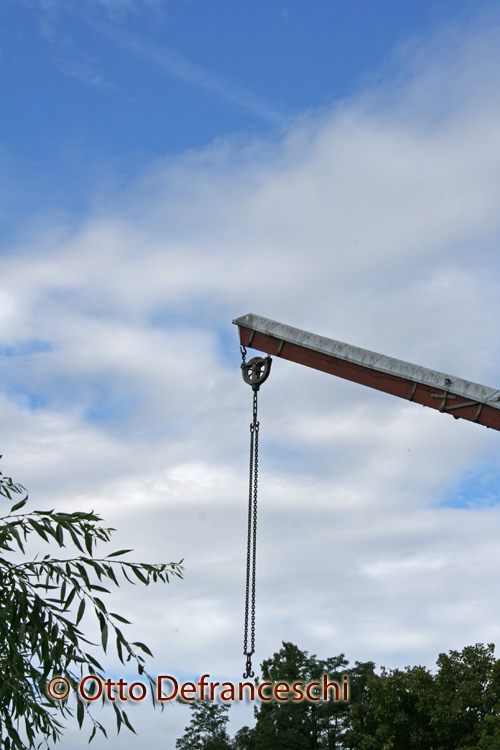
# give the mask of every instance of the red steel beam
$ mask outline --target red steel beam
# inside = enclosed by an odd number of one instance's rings
[[[395,359],[291,327],[250,313],[232,321],[238,326],[241,345],[322,371],[414,402],[466,420],[475,422],[500,431],[500,390],[488,387]]]

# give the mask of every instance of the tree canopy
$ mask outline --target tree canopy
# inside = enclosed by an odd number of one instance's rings
[[[496,750],[500,747],[500,661],[494,658],[494,644],[478,644],[438,655],[435,671],[419,666],[390,670],[383,668],[376,674],[374,662],[357,662],[350,668],[343,654],[325,659],[319,659],[291,643],[283,642],[282,648],[261,664],[263,680],[273,682],[314,681],[325,673],[338,680],[344,674],[350,675],[350,700],[346,702],[280,702],[275,700],[257,705],[254,710],[256,725],[251,728],[245,726],[230,740],[224,735],[224,745],[213,744],[214,749],[253,750]],[[196,722],[196,716],[207,716],[219,712],[226,723],[228,706],[191,707],[195,714],[191,727],[205,728],[201,734],[186,735],[178,750],[208,750],[220,735],[217,727],[212,735],[209,722]],[[200,737],[199,744],[189,744],[189,738]]]
[[[180,563],[145,564],[126,561],[121,557],[132,550],[115,551],[102,558],[94,556],[97,542],[109,543],[113,529],[103,526],[101,517],[93,512],[62,513],[51,510],[37,510],[30,513],[19,513],[29,500],[25,487],[0,474],[0,497],[8,501],[21,497],[0,520],[0,716],[0,749],[5,750],[23,750],[34,747],[42,740],[55,742],[62,737],[63,727],[60,719],[74,714],[66,701],[49,702],[46,692],[47,681],[54,676],[62,676],[67,680],[77,698],[77,720],[81,728],[86,714],[92,723],[91,740],[99,730],[106,734],[105,728],[93,718],[86,704],[78,695],[77,685],[84,674],[96,674],[104,680],[103,668],[91,651],[93,645],[80,628],[86,610],[96,618],[99,627],[102,651],[107,652],[109,638],[114,639],[117,655],[122,663],[133,661],[153,688],[153,680],[146,670],[143,654],[152,655],[148,647],[140,641],[128,642],[120,626],[130,622],[121,615],[107,610],[101,595],[111,593],[105,585],[119,586],[119,573],[130,583],[168,582],[171,576],[183,577]],[[19,562],[17,553],[25,554],[25,543],[33,534],[44,542],[64,549],[68,542],[78,554],[58,559],[48,554]],[[129,720],[119,703],[113,702],[118,732],[123,724],[133,731]]]
[[[256,748],[264,750],[318,750],[342,747],[343,738],[347,729],[350,706],[349,702],[336,702],[330,694],[328,701],[312,702],[305,700],[296,703],[272,701],[255,708],[256,726],[252,729],[245,727],[236,734],[235,747],[242,750],[252,750]],[[348,662],[343,654],[325,659],[319,659],[291,643],[283,642],[282,648],[271,657],[262,663],[262,678],[266,681],[277,682],[284,681],[291,684],[301,680],[306,684],[319,679],[326,673],[331,679],[341,683],[343,675],[349,675],[351,688],[351,698],[355,700],[366,682],[366,674],[372,672],[374,666],[372,662],[366,664],[356,663],[355,667],[348,669]]]
[[[403,670],[382,670],[380,675],[373,673],[368,677],[365,693],[358,702],[352,704],[345,746],[357,750],[383,750],[387,748],[421,750],[477,750],[489,750],[500,747],[500,661],[494,658],[494,644],[465,647],[461,652],[454,650],[439,655],[435,674],[422,666],[408,667]]]
[[[191,720],[182,737],[176,741],[176,750],[231,750],[232,745],[226,729],[226,725],[229,719],[228,715],[229,705],[222,705],[206,700],[198,700],[188,704],[192,714]]]

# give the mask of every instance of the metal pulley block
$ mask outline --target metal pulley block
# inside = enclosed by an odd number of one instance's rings
[[[243,379],[248,384],[252,386],[252,388],[255,392],[259,390],[260,386],[269,377],[272,361],[271,356],[265,357],[267,358],[257,357],[253,358],[247,362],[243,362],[241,366]]]

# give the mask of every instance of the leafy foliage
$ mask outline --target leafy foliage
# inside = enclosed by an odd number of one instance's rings
[[[436,675],[421,666],[391,671],[383,669],[381,675],[372,674],[368,676],[365,692],[359,701],[351,706],[350,727],[346,740],[346,746],[358,750],[383,750],[387,748],[421,750],[492,750],[500,747],[500,661],[494,659],[494,644],[465,647],[462,652],[454,651],[438,656]]]
[[[91,716],[86,705],[76,693],[77,684],[84,674],[95,674],[105,679],[102,666],[87,649],[93,645],[84,635],[79,626],[86,610],[94,615],[99,625],[102,650],[106,653],[110,636],[114,639],[120,662],[135,662],[139,673],[145,676],[153,689],[153,679],[146,671],[143,653],[152,655],[148,647],[140,641],[129,643],[117,623],[130,623],[121,615],[108,611],[100,595],[110,593],[104,584],[119,586],[118,575],[122,574],[129,583],[168,582],[170,576],[182,577],[182,568],[179,562],[153,565],[123,561],[121,556],[132,550],[116,551],[100,559],[93,556],[97,542],[109,542],[113,529],[102,526],[100,517],[92,512],[61,513],[50,510],[18,514],[28,501],[26,489],[0,473],[0,495],[11,502],[19,494],[22,498],[12,506],[8,515],[0,518],[0,675],[0,748],[7,750],[23,750],[34,747],[37,739],[56,741],[61,738],[63,727],[59,719],[74,714],[65,701],[49,702],[45,694],[46,683],[53,676],[65,676],[77,695],[77,720],[81,728],[86,714],[93,724],[90,740],[99,729],[106,736],[105,728]],[[55,559],[49,555],[20,563],[7,559],[6,553],[25,552],[24,545],[32,533],[47,543],[55,543],[62,549],[68,541],[80,553],[76,557]],[[123,724],[133,731],[126,713],[115,701],[114,706],[118,732]]]
[[[228,715],[229,705],[219,705],[208,700],[198,700],[188,704],[193,714],[189,725],[185,730],[184,735],[176,741],[176,750],[230,750],[232,746],[226,730],[226,725],[229,719]]]
[[[245,727],[236,734],[235,747],[242,750],[309,750],[317,750],[341,747],[348,720],[350,704],[345,702],[335,702],[331,695],[328,701],[315,703],[304,700],[300,702],[276,702],[262,703],[260,707],[255,709],[256,725],[253,729]],[[366,680],[365,674],[373,671],[374,663],[358,664],[352,669],[347,669],[348,663],[343,654],[323,660],[300,649],[292,643],[283,642],[283,647],[270,658],[262,663],[262,672],[263,680],[276,683],[282,681],[292,684],[298,680],[306,684],[320,679],[324,673],[341,684],[343,674],[349,674],[350,678],[352,698],[356,698]]]
[[[350,676],[351,695],[349,703],[269,702],[255,708],[256,724],[254,728],[244,727],[237,732],[232,742],[233,750],[414,750],[498,750],[500,746],[500,660],[494,659],[494,646],[481,644],[439,655],[434,673],[422,666],[391,670],[383,669],[376,675],[374,662],[358,663],[349,669],[343,655],[321,661],[290,643],[283,643],[283,648],[261,664],[263,680],[275,682],[313,681],[325,672],[335,679],[346,673]],[[206,750],[208,744],[178,746],[185,750],[190,747]]]
[[[433,731],[430,709],[433,698],[434,686],[432,674],[423,667],[414,667],[403,670],[386,671],[383,667],[380,677],[374,673],[368,675],[366,689],[358,702],[352,705],[350,716],[351,729],[347,732],[346,746],[358,750],[368,750],[389,747],[397,748],[410,747],[415,750],[428,750],[433,747]]]

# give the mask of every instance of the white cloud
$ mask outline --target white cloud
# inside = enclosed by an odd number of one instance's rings
[[[134,628],[157,654],[152,669],[185,675],[206,671],[234,680],[242,670],[241,642],[246,520],[247,447],[251,394],[240,379],[238,345],[231,319],[250,311],[325,335],[494,386],[498,371],[500,113],[495,99],[500,65],[496,33],[475,30],[412,52],[406,77],[343,103],[330,112],[297,120],[270,142],[227,142],[154,165],[142,181],[83,221],[72,233],[54,231],[14,249],[2,262],[0,345],[16,350],[24,342],[45,341],[51,348],[3,358],[5,393],[1,403],[5,471],[31,488],[34,505],[97,509],[117,530],[117,547],[135,547],[137,559],[160,560],[186,559],[186,580],[161,589],[123,589],[114,609],[133,612]],[[278,360],[261,393],[261,497],[259,531],[257,660],[269,656],[285,639],[323,657],[345,651],[350,659],[373,659],[390,667],[433,662],[438,651],[499,638],[499,609],[491,594],[500,576],[499,509],[437,508],[442,495],[458,484],[465,471],[498,465],[498,434]],[[187,717],[172,719],[172,730],[144,713],[138,718],[172,746]],[[43,409],[26,408],[34,394],[45,399]],[[87,740],[71,736],[73,748]]]

